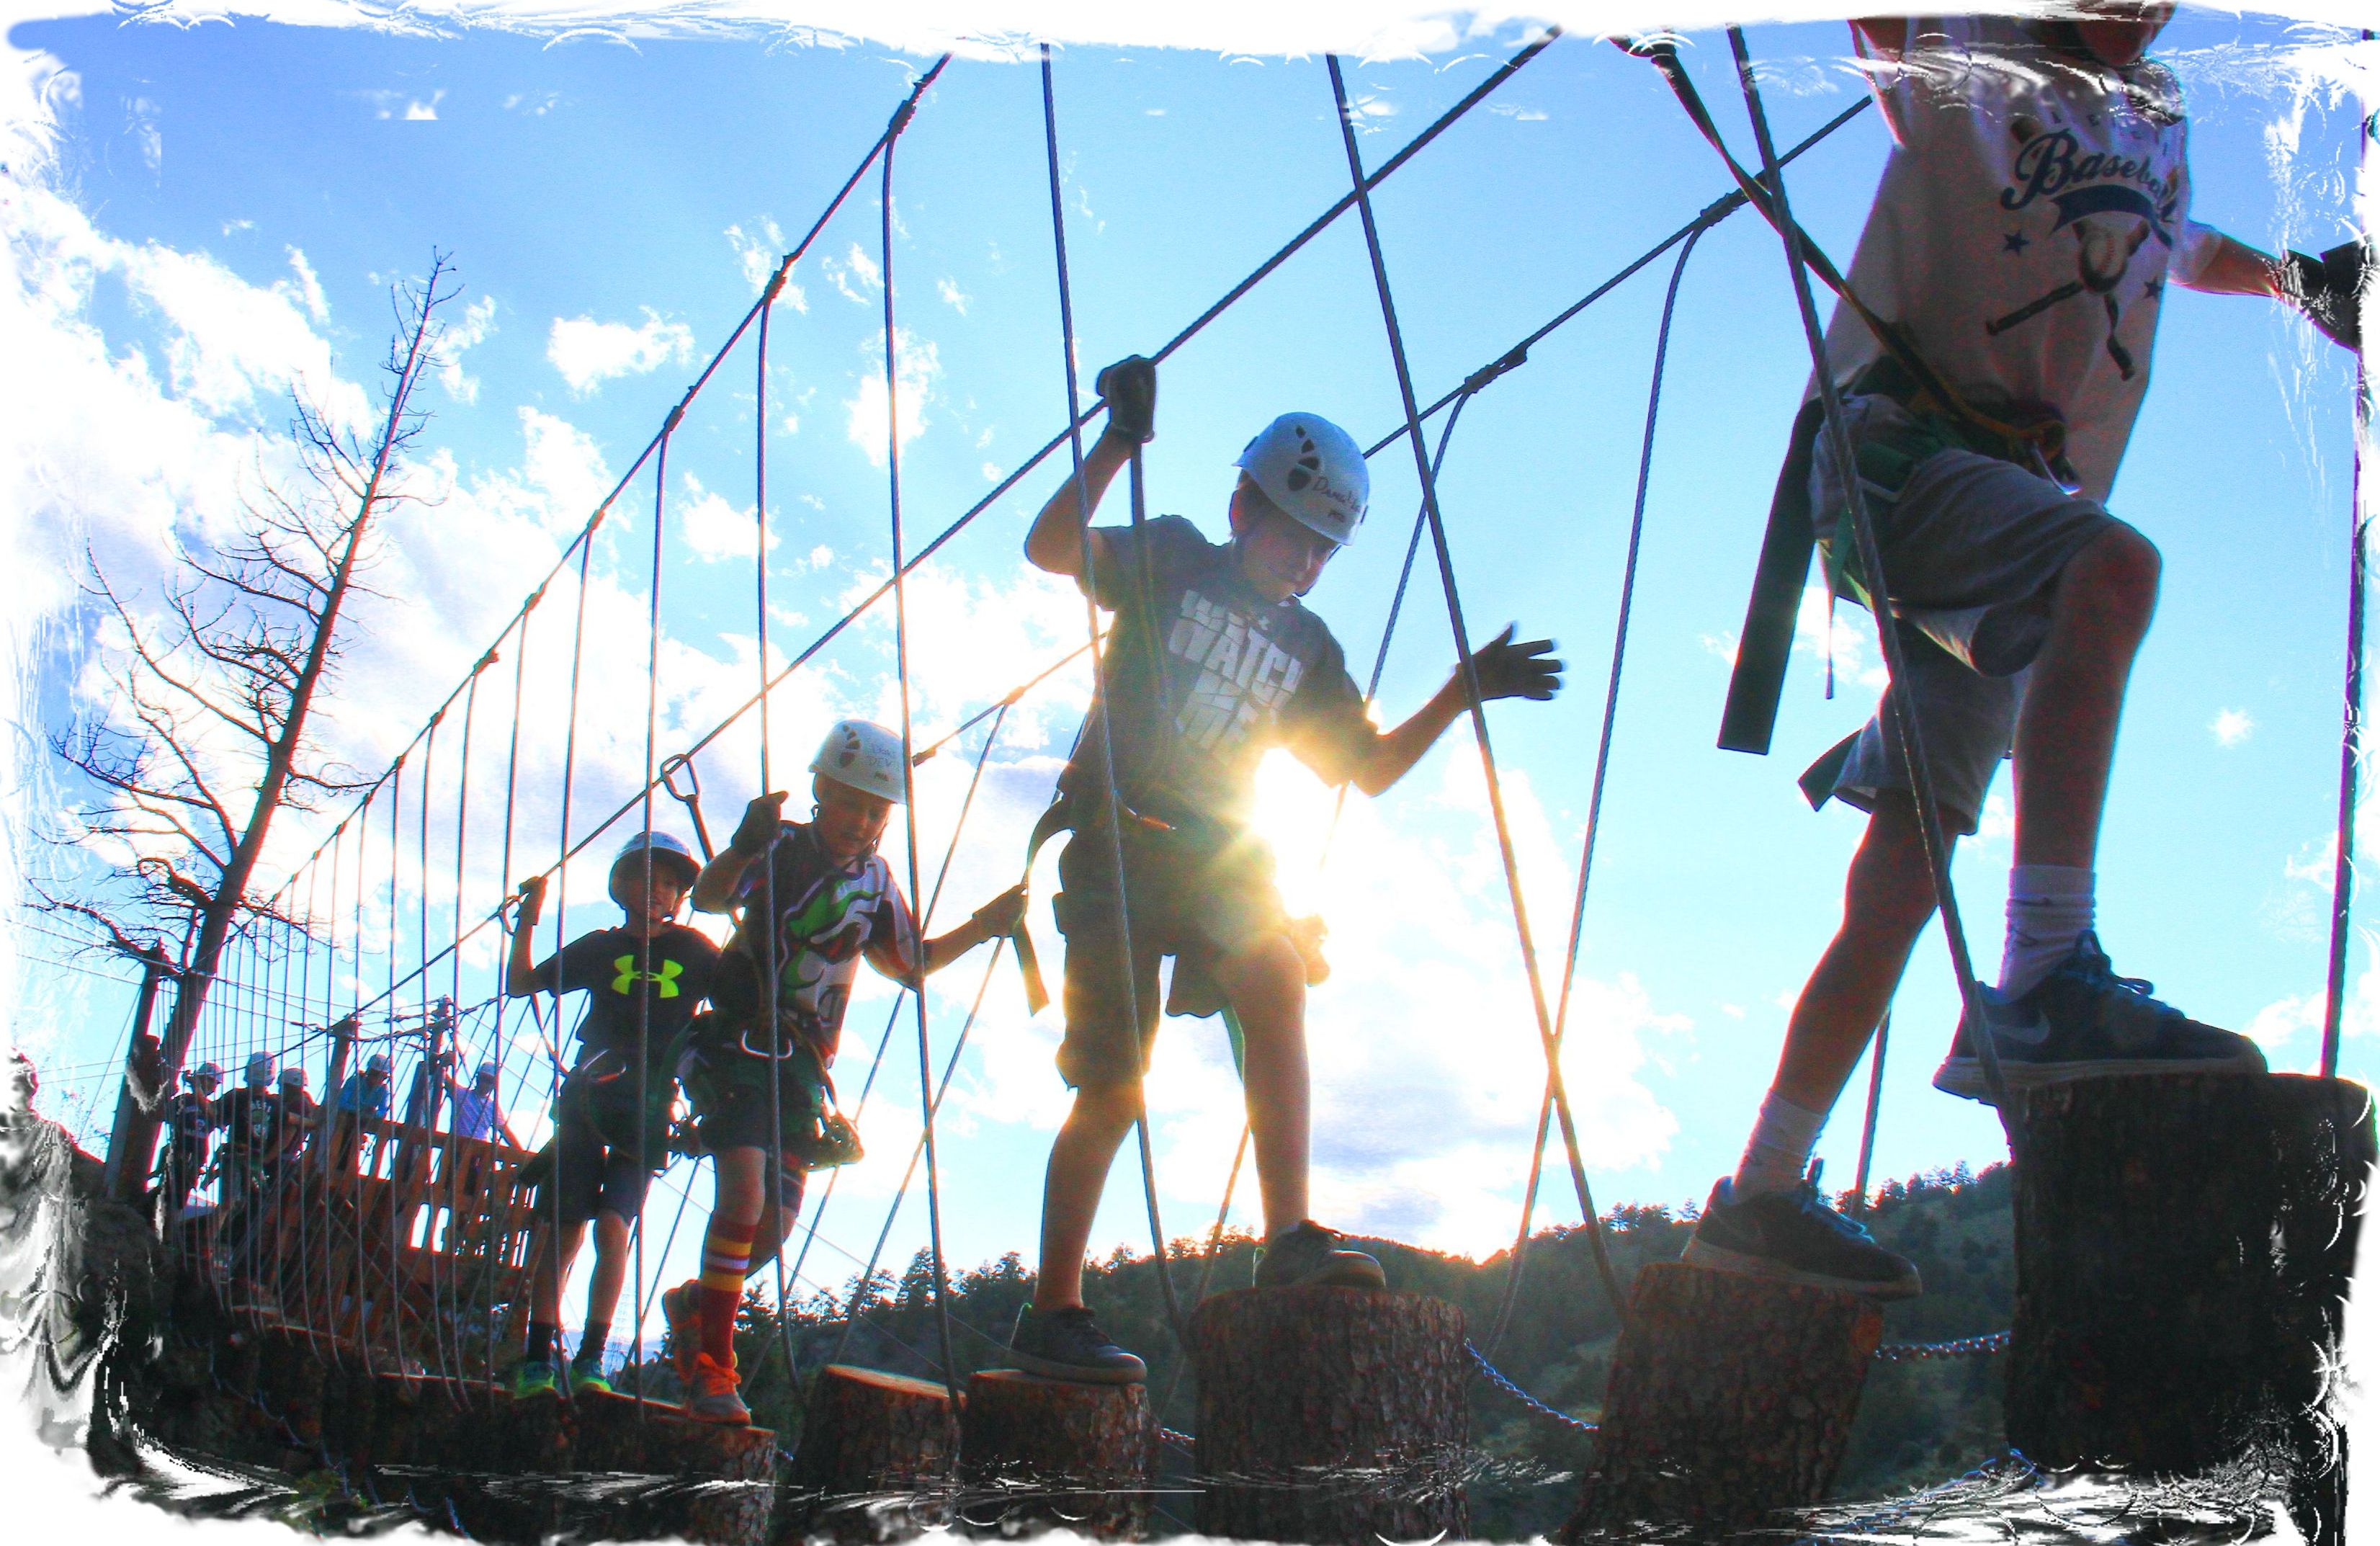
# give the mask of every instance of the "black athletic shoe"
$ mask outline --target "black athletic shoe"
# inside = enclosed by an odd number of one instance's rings
[[[1252,1282],[1257,1288],[1321,1285],[1385,1288],[1385,1275],[1377,1260],[1365,1253],[1342,1248],[1341,1235],[1308,1219],[1265,1244],[1257,1259]]]
[[[1731,1177],[1718,1180],[1682,1258],[1688,1264],[1810,1286],[1853,1292],[1876,1299],[1903,1299],[1922,1293],[1922,1283],[1914,1264],[1880,1246],[1862,1224],[1828,1207],[1819,1196],[1815,1166],[1809,1176],[1789,1189],[1735,1201]]]
[[[1096,1324],[1087,1309],[1080,1307],[1038,1313],[1029,1305],[1021,1307],[1009,1350],[1015,1363],[1026,1372],[1056,1380],[1101,1384],[1130,1384],[1145,1382],[1147,1369],[1142,1359],[1114,1344]]]
[[[2180,1011],[2154,998],[2152,982],[2116,976],[2094,932],[2083,933],[2068,958],[2029,992],[2009,1000],[1990,987],[1980,988],[2004,1083],[2010,1090],[2026,1090],[2096,1077],[2162,1072],[2263,1074],[2267,1065],[2254,1043],[2242,1036],[2193,1021]],[[1963,1016],[1950,1053],[1933,1077],[1935,1087],[1948,1093],[1989,1103],[1990,1096],[1968,1023]]]

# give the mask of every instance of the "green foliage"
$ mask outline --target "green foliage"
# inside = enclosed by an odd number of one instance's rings
[[[1932,1343],[2006,1330],[2013,1310],[2011,1174],[2000,1164],[1973,1176],[1962,1166],[1886,1184],[1866,1220],[1881,1242],[1917,1263],[1926,1294],[1885,1309],[1887,1343]],[[832,1360],[940,1381],[941,1335],[929,1258],[921,1250],[898,1275],[878,1272],[847,1330],[843,1312],[860,1286],[855,1278],[835,1299],[817,1294],[788,1303],[783,1321],[757,1286],[747,1291],[738,1317],[737,1355],[756,1421],[777,1429],[789,1448],[798,1438],[800,1397],[786,1375],[786,1345],[803,1381]],[[1835,1492],[1844,1498],[1882,1495],[1954,1477],[2002,1450],[2002,1357],[1880,1362],[1872,1370]],[[1597,1419],[1620,1326],[1596,1268],[1589,1231],[1573,1224],[1534,1234],[1494,1364],[1543,1403],[1588,1423]],[[1555,1530],[1575,1501],[1578,1471],[1589,1457],[1585,1435],[1530,1412],[1484,1380],[1474,1382],[1473,1440],[1486,1465],[1470,1488],[1474,1534],[1484,1540],[1524,1540]],[[1122,1249],[1087,1268],[1085,1297],[1110,1335],[1145,1357],[1164,1425],[1195,1432],[1197,1395],[1170,1327],[1152,1260]],[[952,1278],[948,1295],[951,1360],[960,1382],[976,1369],[1008,1367],[1002,1352],[1019,1308],[1030,1300],[1034,1276],[1015,1252]],[[1475,1342],[1488,1351],[1508,1288],[1510,1250],[1479,1260],[1366,1239],[1398,1289],[1439,1296],[1463,1309]],[[1692,1234],[1696,1211],[1622,1204],[1605,1217],[1607,1246],[1623,1285],[1647,1262],[1677,1260]],[[1209,1261],[1200,1241],[1172,1241],[1167,1264],[1185,1314],[1204,1280],[1211,1293],[1248,1284],[1258,1242],[1245,1233],[1229,1233]],[[676,1399],[665,1346],[648,1360],[641,1376],[649,1394]],[[617,1388],[630,1389],[638,1373],[623,1369]]]

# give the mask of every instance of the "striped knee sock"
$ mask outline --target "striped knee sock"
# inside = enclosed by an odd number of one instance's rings
[[[742,1294],[750,1248],[749,1225],[726,1226],[714,1223],[706,1236],[700,1280],[701,1352],[725,1368],[734,1368],[734,1333],[736,1311]]]

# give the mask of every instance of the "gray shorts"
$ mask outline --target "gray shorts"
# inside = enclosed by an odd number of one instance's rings
[[[1955,447],[1937,452],[1917,465],[1898,490],[1865,486],[1942,820],[1954,834],[1973,834],[1997,766],[2008,754],[2029,667],[2047,635],[2054,582],[2076,553],[2120,523],[2101,505],[2016,464]],[[1881,791],[1910,788],[1888,691],[1873,719],[1855,736],[1823,757],[1802,780],[1815,807],[1831,797],[1871,811]],[[1888,396],[1866,396],[1845,400],[1855,444],[1892,435],[1911,423],[1905,409]],[[1827,438],[1815,445],[1811,489],[1815,512],[1839,511],[1844,499]],[[1820,516],[1822,547],[1832,535],[1831,523]]]

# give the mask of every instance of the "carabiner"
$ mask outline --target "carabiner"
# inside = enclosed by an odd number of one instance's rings
[[[756,1027],[747,1027],[744,1031],[740,1040],[741,1050],[748,1055],[764,1060],[782,1062],[795,1055],[801,1049],[797,1041],[788,1045],[782,1051],[771,1052],[752,1047],[750,1039]]]
[[[658,767],[659,779],[664,791],[686,807],[694,825],[698,841],[705,862],[709,862],[716,856],[701,810],[698,773],[689,756],[681,752],[663,760]],[[682,791],[677,787],[676,779],[681,771],[685,775],[688,787]]]

